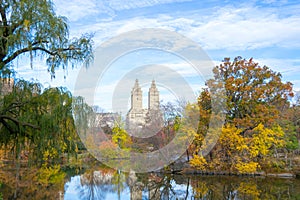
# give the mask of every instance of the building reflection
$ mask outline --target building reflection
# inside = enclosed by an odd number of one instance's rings
[[[172,174],[156,173],[138,174],[132,171],[129,173],[122,173],[118,171],[102,167],[92,167],[98,170],[85,170],[85,173],[81,175],[75,175],[59,179],[56,178],[61,176],[62,170],[56,173],[52,173],[52,177],[56,177],[55,182],[45,182],[45,177],[40,175],[41,169],[20,167],[19,176],[16,180],[16,174],[11,165],[1,165],[5,167],[0,168],[0,199],[63,199],[67,200],[82,199],[120,199],[124,200],[133,199],[131,200],[161,199],[165,200],[172,199],[205,199],[209,200],[218,199],[239,199],[243,200],[254,199],[299,199],[300,195],[300,179],[281,179],[277,178],[218,176],[177,175]]]
[[[131,200],[151,199],[155,200],[164,199],[168,199],[169,193],[172,189],[170,180],[172,179],[164,177],[162,178],[154,174],[137,174],[132,171],[129,173],[125,174],[118,171],[90,171],[80,176],[80,182],[81,186],[80,195],[83,199],[106,199],[108,194],[117,194],[119,200],[122,195],[127,193]]]
[[[169,174],[157,173],[137,174],[132,171],[129,173],[122,173],[118,171],[93,171],[80,176],[81,191],[80,195],[81,199],[119,199],[142,200],[150,199],[152,200],[186,199],[205,199],[209,200],[216,199],[239,199],[243,200],[250,199],[276,199],[279,195],[288,199],[293,199],[293,197],[299,197],[299,193],[300,183],[293,185],[291,180],[276,180],[274,181],[280,183],[277,187],[264,179],[234,177],[194,176],[175,175]],[[280,185],[286,185],[287,183],[291,185],[283,189]],[[281,188],[280,194],[274,192]],[[292,196],[291,190],[294,192]]]

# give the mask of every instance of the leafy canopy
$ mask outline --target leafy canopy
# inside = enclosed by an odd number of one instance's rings
[[[232,123],[243,130],[243,132],[253,129],[261,123],[267,126],[271,126],[279,116],[279,113],[283,110],[289,107],[288,98],[293,96],[292,87],[292,83],[289,82],[285,83],[282,80],[282,74],[272,71],[269,67],[265,66],[262,67],[252,59],[247,60],[237,56],[232,62],[229,57],[224,59],[223,63],[213,69],[214,79],[210,79],[207,84],[211,90],[218,90],[220,82],[223,82],[226,90],[225,96],[227,109],[227,115],[226,122]]]
[[[50,0],[40,0],[36,1],[28,0],[2,0],[0,3],[0,77],[3,83],[11,77],[17,64],[16,60],[29,57],[32,68],[33,58],[39,58],[46,61],[51,78],[55,78],[55,73],[56,69],[61,68],[66,69],[70,64],[73,68],[75,64],[84,62],[88,64],[93,58],[92,49],[92,35],[86,34],[78,38],[70,39],[67,18],[61,16],[57,16],[54,10],[54,3]],[[31,156],[48,161],[53,158],[59,158],[62,153],[69,152],[75,152],[77,148],[76,138],[78,139],[75,129],[72,114],[72,97],[70,93],[62,88],[50,88],[46,89],[42,92],[40,84],[19,80],[11,83],[12,91],[4,93],[2,86],[0,87],[1,91],[0,98],[0,129],[1,133],[0,142],[0,147],[5,147],[14,151],[15,155],[19,156],[21,151],[28,150]],[[78,102],[77,106],[81,102],[79,98],[73,102]]]
[[[39,160],[48,161],[49,159],[58,158],[64,153],[71,152],[73,153],[77,151],[77,143],[79,139],[76,132],[74,122],[72,115],[72,95],[64,88],[49,88],[41,92],[39,84],[27,82],[28,81],[18,81],[15,86],[12,92],[0,99],[1,110],[0,111],[0,129],[1,133],[0,142],[0,147],[13,150],[16,156],[25,150],[28,152],[30,157],[34,160]]]
[[[198,101],[199,110],[198,137],[195,136],[193,158],[191,161],[191,165],[202,170],[206,168],[224,170],[233,170],[242,173],[251,173],[260,168],[272,153],[276,153],[277,149],[284,148],[287,144],[291,145],[291,134],[288,133],[290,129],[283,123],[278,123],[282,118],[281,113],[290,108],[289,98],[293,97],[292,86],[291,82],[283,83],[281,74],[273,71],[267,66],[262,67],[251,59],[247,60],[237,56],[232,62],[229,58],[225,58],[223,63],[213,69],[214,79],[207,80],[208,89],[204,89],[200,94]],[[208,130],[210,121],[214,117],[216,117],[212,111],[213,100],[210,94],[219,94],[227,105],[224,111],[226,115],[225,123],[221,131],[221,134],[217,144],[207,157],[204,158],[197,154],[203,145],[203,140]],[[225,89],[225,93],[219,92],[223,85]],[[289,125],[292,123],[285,123]]]

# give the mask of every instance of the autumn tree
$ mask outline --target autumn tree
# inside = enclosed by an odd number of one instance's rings
[[[198,150],[202,146],[203,140],[205,136],[208,131],[210,118],[212,113],[211,96],[208,90],[209,89],[203,89],[198,98],[197,104],[193,106],[196,107],[197,107],[197,109],[196,113],[197,113],[199,117],[193,120],[199,121],[198,122],[197,131],[196,130],[195,138],[193,144],[194,148]]]
[[[252,59],[247,60],[237,56],[232,62],[229,58],[225,58],[223,63],[213,69],[214,78],[207,81],[208,90],[204,90],[200,95],[198,103],[200,112],[200,116],[198,134],[204,137],[209,127],[209,122],[212,116],[212,100],[209,94],[218,91],[220,87],[224,86],[225,92],[221,100],[226,101],[226,108],[224,111],[226,114],[225,124],[221,131],[221,135],[217,144],[210,154],[204,159],[196,156],[194,161],[206,165],[207,159],[212,169],[220,165],[228,169],[237,170],[241,172],[252,172],[258,169],[260,161],[271,153],[277,147],[283,147],[284,129],[278,125],[278,120],[282,111],[287,110],[290,106],[288,99],[293,96],[292,87],[291,82],[283,83],[281,74],[273,71],[267,66],[262,67]],[[201,144],[201,136],[198,143]]]
[[[289,107],[288,98],[293,96],[292,87],[292,83],[289,82],[285,83],[281,80],[282,76],[280,73],[272,71],[269,67],[265,66],[262,67],[252,59],[247,60],[237,56],[232,62],[229,57],[224,59],[223,63],[213,69],[214,78],[207,81],[208,87],[212,89],[218,87],[219,80],[223,82],[226,90],[226,97],[225,95],[227,110],[226,119],[226,123],[232,123],[237,127],[242,129],[242,134],[246,134],[247,130],[251,130],[261,123],[266,126],[270,126],[276,122],[275,120],[279,118],[279,113]]]

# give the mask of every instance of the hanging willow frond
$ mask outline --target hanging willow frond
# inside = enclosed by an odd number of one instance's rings
[[[86,34],[79,38],[69,39],[69,31],[67,22],[67,18],[61,16],[57,16],[54,11],[52,1],[48,0],[41,0],[37,1],[27,0],[18,1],[12,0],[3,0],[0,5],[0,14],[1,18],[0,27],[0,71],[6,66],[12,66],[13,61],[23,54],[29,54],[31,67],[33,67],[33,58],[37,55],[34,53],[39,52],[39,55],[47,60],[47,63],[51,77],[55,77],[55,70],[61,67],[66,68],[70,62],[72,65],[85,62],[88,63],[92,61],[93,57],[92,53],[93,35],[91,34]]]

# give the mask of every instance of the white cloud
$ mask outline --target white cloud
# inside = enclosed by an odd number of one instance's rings
[[[102,9],[106,7],[105,6],[101,6],[101,2],[103,1],[89,0],[83,0],[85,1],[79,0],[66,1],[64,0],[54,0],[54,2],[57,14],[65,16],[72,22],[72,21],[76,21],[85,17],[103,12],[110,12],[106,9]],[[101,9],[98,8],[103,8]]]
[[[285,18],[280,18],[278,15],[274,14],[274,10],[270,10],[261,8],[248,7],[240,8],[229,7],[221,10],[212,16],[206,23],[197,25],[193,27],[191,26],[190,30],[184,34],[202,43],[206,49],[220,49],[241,50],[254,49],[273,46],[290,47],[300,47],[299,32],[300,34],[300,16],[292,16]]]
[[[131,9],[140,8],[150,7],[158,5],[174,3],[179,2],[186,2],[192,0],[138,0],[140,1],[132,0],[108,0],[110,1],[104,0],[74,0],[70,1],[62,0],[54,0],[54,2],[57,14],[65,16],[72,22],[75,22],[83,18],[90,17],[94,17],[98,14],[106,14],[112,17],[116,16],[116,11],[127,10]]]
[[[229,6],[209,8],[211,12],[202,13],[201,8],[183,12],[177,11],[175,15],[171,10],[163,14],[151,14],[147,17],[140,14],[128,19],[114,17],[117,11],[139,8],[143,8],[163,4],[185,1],[186,0],[144,0],[138,1],[128,0],[124,1],[120,0],[105,1],[89,0],[82,1],[78,0],[71,1],[59,0],[54,1],[58,14],[67,16],[71,22],[71,35],[79,35],[86,32],[95,32],[95,39],[96,46],[112,37],[128,31],[144,28],[160,28],[178,32],[191,39],[197,42],[206,50],[214,50],[235,51],[254,50],[269,47],[300,48],[300,14],[299,16],[300,5],[295,5],[292,7],[273,8],[260,7],[253,5],[245,5],[241,4],[237,7]],[[299,80],[299,68],[300,70],[299,60],[295,59],[258,59],[259,63],[265,64],[269,66],[273,69],[282,73],[284,77],[288,77],[294,83],[300,85]],[[190,77],[194,74],[193,69],[180,63],[173,65],[174,69],[184,76]],[[68,82],[74,82],[75,77],[72,73],[73,77],[67,76]],[[30,70],[26,69],[23,74],[30,74]],[[102,14],[107,14],[106,18],[98,17]],[[46,72],[44,76],[50,76]],[[109,91],[111,88],[103,88]],[[58,74],[63,71],[58,71]]]
[[[192,1],[190,0],[138,0],[140,1],[134,0],[110,0],[109,3],[109,5],[112,9],[117,10],[125,10],[138,8],[149,7],[157,5],[173,3],[177,2],[181,2]]]
[[[276,14],[277,10],[264,8],[250,7],[234,8],[236,7],[224,7],[226,8],[213,10],[212,14],[204,17],[201,13],[182,13],[182,17],[172,16],[172,13],[148,17],[139,16],[129,19],[122,19],[85,25],[79,29],[88,31],[92,30],[97,32],[95,40],[100,42],[117,35],[128,31],[145,28],[160,28],[178,32],[199,43],[207,50],[221,49],[240,50],[245,50],[276,46],[288,48],[300,48],[300,42],[299,38],[300,30],[300,15],[295,14],[283,18],[280,14]]]
[[[55,79],[51,79],[50,73],[47,71],[47,67],[44,61],[34,61],[33,64],[33,68],[29,65],[28,64],[20,65],[17,70],[16,78],[33,81],[39,82],[42,84],[44,88],[51,87],[65,87],[69,89],[67,90],[73,91],[79,69],[80,68],[62,70],[64,69],[57,69],[55,75],[56,73],[56,77]]]

